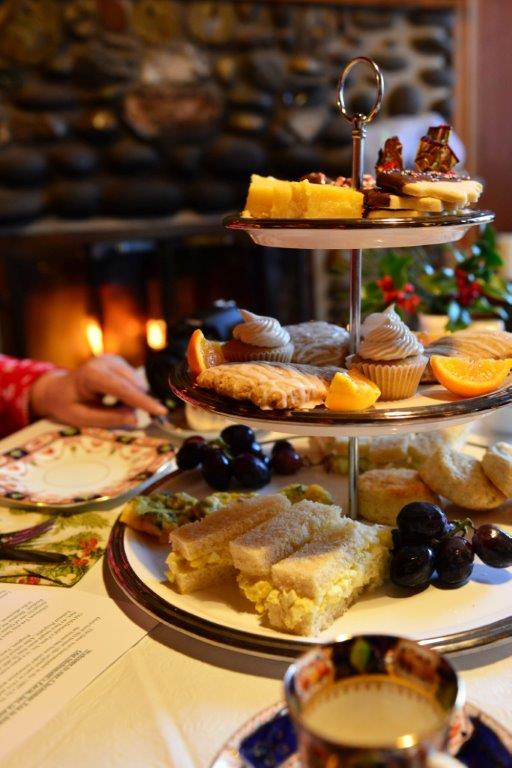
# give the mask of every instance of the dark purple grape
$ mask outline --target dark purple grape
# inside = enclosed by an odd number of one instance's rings
[[[455,535],[446,539],[439,544],[435,558],[435,566],[440,582],[446,585],[455,587],[463,585],[470,578],[473,568],[474,552],[469,541],[463,537]]]
[[[438,539],[445,535],[449,529],[449,523],[445,514],[442,509],[435,505],[427,502],[411,502],[402,508],[397,517],[397,524],[399,529],[407,540],[419,543],[429,543],[433,539]]]
[[[280,439],[275,442],[272,448],[271,454],[274,455],[278,452],[282,450],[289,451],[295,449],[290,441],[284,439]]]
[[[243,453],[234,458],[232,462],[233,474],[235,478],[243,488],[258,489],[268,484],[271,478],[270,470],[266,462],[260,458],[249,453]]]
[[[192,444],[201,444],[205,445],[206,441],[204,437],[200,435],[194,435],[187,438],[183,441],[183,445]]]
[[[265,459],[265,454],[263,448],[258,442],[254,441],[249,448],[243,451],[243,453],[248,453],[257,457],[261,459]]]
[[[204,451],[204,456],[202,466],[202,474],[207,483],[216,490],[227,490],[233,473],[232,462],[228,456],[223,451],[218,448],[209,448]]]
[[[288,449],[282,448],[272,455],[270,464],[274,472],[283,475],[291,475],[296,473],[303,465],[302,457],[292,447]]]
[[[501,568],[512,566],[512,536],[492,524],[484,524],[477,528],[472,538],[472,542],[473,550],[484,563],[492,567]]]
[[[196,441],[185,442],[180,448],[177,454],[176,459],[178,468],[182,470],[187,470],[195,468],[202,462],[205,451],[205,444],[204,440],[202,442]]]
[[[392,549],[396,551],[402,547],[407,543],[404,539],[402,532],[398,528],[394,528],[391,532],[392,540]]]
[[[223,429],[220,435],[224,441],[235,454],[248,450],[255,440],[254,431],[248,426],[241,424],[234,424]]]
[[[425,545],[407,545],[395,552],[392,556],[390,568],[390,577],[394,584],[403,587],[422,587],[427,585],[434,571],[434,554],[431,548]]]

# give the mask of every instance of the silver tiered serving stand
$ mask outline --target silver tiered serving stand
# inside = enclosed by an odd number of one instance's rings
[[[350,439],[349,492],[350,515],[357,516],[358,437],[435,430],[442,419],[443,426],[471,421],[478,416],[512,403],[512,379],[500,390],[489,395],[467,399],[452,397],[439,385],[423,385],[413,399],[393,403],[377,402],[373,408],[359,412],[337,412],[321,407],[310,410],[261,410],[249,402],[237,401],[197,387],[185,362],[170,369],[170,385],[173,393],[186,402],[250,426],[298,435],[345,435]],[[455,215],[437,215],[413,218],[284,220],[258,219],[230,216],[225,223],[228,229],[246,231],[257,244],[277,247],[307,249],[347,249],[350,253],[350,350],[357,349],[360,330],[361,258],[363,249],[447,243],[460,239],[472,226],[493,221],[492,212],[467,210]],[[108,548],[108,563],[117,583],[137,605],[169,626],[213,644],[236,648],[244,653],[288,660],[294,658],[317,639],[290,637],[248,624],[229,608],[222,614],[187,595],[181,596],[161,586],[162,552],[151,556],[146,545],[130,534],[124,523],[118,521],[113,528]],[[343,115],[353,125],[353,166],[352,183],[355,189],[361,189],[366,127],[379,110],[383,94],[383,80],[377,64],[361,56],[350,62],[341,75],[338,86],[338,104]],[[512,619],[502,595],[491,598],[492,607],[480,592],[474,593],[475,605],[485,606],[477,623],[461,629],[457,623],[433,635],[430,626],[424,628],[420,642],[445,653],[468,651],[481,646],[505,641],[512,636]],[[348,75],[358,63],[371,67],[377,86],[377,96],[374,107],[368,115],[349,115],[344,103],[344,86]],[[178,470],[167,482],[181,490],[180,478],[183,473]],[[387,616],[386,606],[378,616]],[[156,570],[148,572],[148,562]]]
[[[262,245],[316,249],[342,248],[350,250],[349,315],[349,349],[351,354],[356,352],[360,341],[361,310],[362,254],[364,248],[377,248],[446,243],[459,239],[471,226],[492,221],[494,216],[490,211],[467,211],[461,214],[411,218],[390,218],[383,220],[360,219],[258,220],[234,216],[228,218],[225,223],[228,228],[248,232],[254,241]],[[349,438],[349,515],[356,519],[358,508],[358,435],[395,432],[407,425],[409,429],[434,429],[441,418],[454,422],[468,420],[474,414],[512,402],[512,387],[492,398],[474,398],[472,403],[452,402],[448,405],[429,405],[427,400],[423,409],[409,409],[408,405],[356,414],[351,413],[339,414],[331,420],[322,413],[322,433],[326,433],[330,426],[339,434],[346,434]],[[363,188],[364,148],[367,125],[373,121],[380,109],[384,93],[384,80],[378,65],[368,57],[356,57],[347,64],[338,80],[337,101],[341,114],[352,126],[352,187],[359,191]],[[368,114],[349,114],[345,99],[345,85],[349,75],[360,63],[370,67],[375,80],[376,90],[375,103]],[[301,418],[297,411],[291,419],[287,414],[275,419],[267,412],[262,411],[262,420],[271,420],[273,428],[283,431],[306,433],[309,426],[312,435],[320,424],[315,411],[310,412],[310,418]],[[200,396],[201,403],[178,387],[176,394],[211,410],[217,410],[208,396]],[[242,407],[236,406],[230,414],[250,423],[253,414]]]

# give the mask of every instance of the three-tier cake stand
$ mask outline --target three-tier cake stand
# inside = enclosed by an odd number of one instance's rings
[[[349,513],[357,517],[358,441],[360,437],[433,430],[443,426],[471,421],[477,416],[512,403],[512,381],[491,395],[460,400],[439,385],[423,385],[411,400],[377,403],[373,408],[360,412],[335,412],[322,406],[309,410],[261,410],[249,402],[232,400],[196,386],[185,363],[172,368],[169,381],[174,394],[186,402],[250,426],[298,435],[348,436],[349,440]],[[294,637],[272,630],[237,602],[241,597],[228,584],[221,589],[182,595],[169,588],[164,576],[168,546],[150,543],[119,520],[112,531],[108,549],[108,564],[117,583],[138,606],[167,625],[212,644],[235,648],[246,653],[284,659],[293,658],[319,638]],[[398,631],[442,652],[461,651],[506,640],[512,636],[512,620],[508,607],[512,590],[512,574],[496,578],[495,569],[485,570],[464,588],[455,603],[447,590],[427,589],[410,602],[395,599],[385,588],[369,605],[363,600],[335,622],[326,635],[372,632],[390,619],[390,609]],[[276,247],[310,249],[346,249],[350,251],[350,350],[355,351],[359,342],[362,249],[450,243],[460,238],[470,227],[494,220],[491,211],[467,211],[454,215],[436,215],[415,218],[304,220],[260,220],[231,215],[225,222],[229,229],[246,231],[256,243]],[[383,78],[375,62],[362,56],[349,63],[339,79],[338,100],[340,111],[353,125],[353,187],[361,190],[365,129],[378,112],[383,96]],[[349,115],[344,101],[344,87],[349,74],[358,63],[371,67],[377,87],[376,103],[368,115]],[[166,490],[184,490],[199,497],[208,492],[204,479],[179,470],[168,478]]]
[[[489,396],[473,398],[469,400],[449,399],[435,387],[422,387],[418,396],[407,401],[378,404],[376,408],[365,412],[330,412],[323,409],[308,411],[263,411],[250,405],[235,403],[210,393],[193,388],[186,368],[175,372],[171,384],[175,394],[193,404],[257,427],[265,427],[294,434],[345,435],[349,437],[349,514],[357,518],[358,437],[365,435],[378,435],[435,429],[443,419],[443,426],[468,421],[481,414],[512,402],[512,385]],[[406,218],[393,218],[392,210],[388,219],[317,219],[313,220],[255,219],[238,216],[227,217],[225,224],[228,229],[247,232],[256,243],[265,246],[310,249],[346,249],[350,251],[349,326],[349,352],[355,353],[360,340],[361,309],[362,249],[449,243],[460,239],[470,227],[492,221],[495,215],[489,211],[468,210],[454,215],[444,214]],[[373,121],[380,109],[384,93],[383,76],[377,64],[369,58],[357,57],[348,63],[340,77],[337,91],[338,105],[342,115],[352,126],[352,187],[361,191],[364,166],[364,144],[367,125]],[[369,114],[349,114],[345,99],[345,88],[348,76],[360,63],[370,67],[376,83],[376,100]]]

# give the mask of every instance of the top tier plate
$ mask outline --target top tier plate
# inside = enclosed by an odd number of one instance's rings
[[[369,249],[393,247],[404,247],[441,244],[458,241],[472,226],[487,224],[494,220],[494,213],[486,210],[474,210],[468,209],[457,214],[444,214],[407,218],[365,219],[255,219],[233,215],[226,218],[223,223],[227,229],[247,232],[255,243],[265,246],[281,248],[310,249]]]

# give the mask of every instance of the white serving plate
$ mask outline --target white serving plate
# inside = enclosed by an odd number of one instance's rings
[[[113,530],[108,549],[108,561],[115,580],[130,598],[143,609],[164,623],[216,645],[235,647],[242,652],[285,659],[293,658],[313,643],[335,639],[338,635],[378,633],[392,626],[394,634],[413,638],[444,652],[469,650],[479,646],[500,641],[512,636],[512,569],[494,569],[476,562],[471,580],[459,589],[442,589],[432,585],[420,593],[406,597],[389,583],[377,590],[365,595],[318,637],[300,637],[280,632],[266,626],[241,595],[234,581],[187,595],[179,595],[165,579],[165,562],[169,549],[117,522]],[[348,494],[346,477],[326,474],[322,469],[310,467],[293,476],[276,476],[261,492],[270,493],[293,482],[309,483],[316,482],[330,490],[335,500],[345,506]],[[188,472],[175,473],[162,488],[173,492],[181,490],[201,498],[212,492],[196,469]],[[488,512],[481,518],[488,522],[494,521],[511,533],[512,527],[505,524],[511,513],[509,507],[493,514]]]

